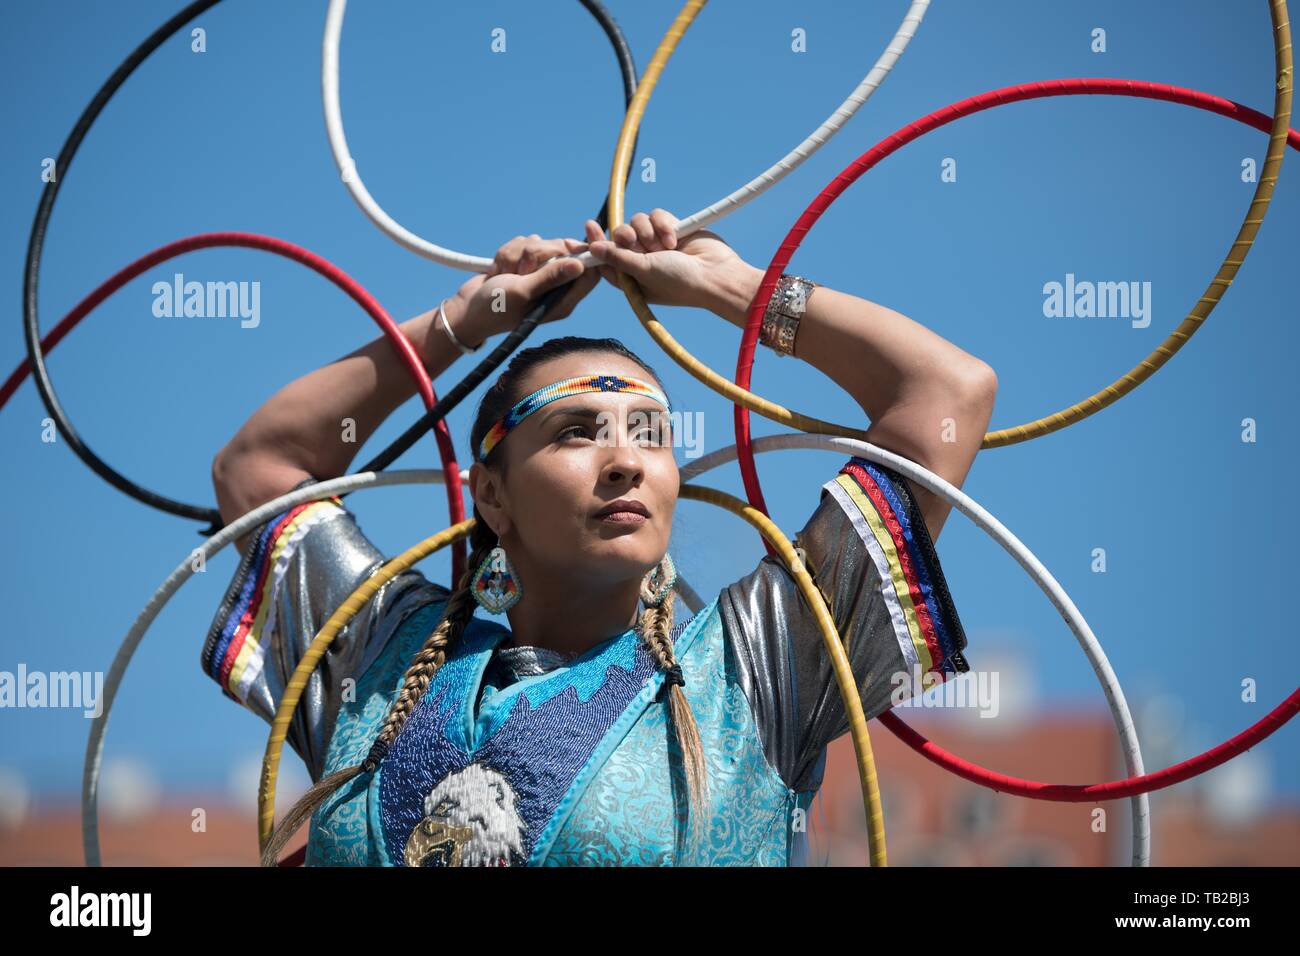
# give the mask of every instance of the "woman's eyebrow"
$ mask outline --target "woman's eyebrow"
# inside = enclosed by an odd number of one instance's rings
[[[605,414],[611,414],[614,410],[592,406],[583,406],[559,407],[545,416],[542,423],[548,423],[553,420],[565,417],[596,419]],[[657,404],[634,407],[629,410],[629,414],[637,412],[644,414],[666,414],[661,406]]]

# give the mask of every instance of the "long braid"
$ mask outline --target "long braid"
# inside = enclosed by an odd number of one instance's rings
[[[364,772],[373,772],[397,737],[414,707],[423,697],[433,677],[445,662],[448,649],[459,639],[473,615],[476,605],[469,586],[474,572],[497,541],[495,535],[476,512],[477,521],[471,535],[473,549],[457,587],[448,600],[440,620],[410,664],[403,678],[402,686],[368,755],[361,763],[329,774],[313,785],[276,826],[262,853],[261,864],[268,867],[276,866],[281,849],[311,816],[319,805],[348,781]]]
[[[405,674],[401,690],[392,705],[376,741],[376,747],[382,746],[383,753],[393,744],[415,706],[424,696],[433,677],[445,662],[448,649],[460,636],[473,614],[476,605],[469,590],[469,581],[474,570],[486,555],[484,549],[476,548],[458,587],[449,600],[442,619],[413,659]]]
[[[699,729],[681,684],[673,683],[668,688],[668,709],[678,744],[683,756],[693,833],[698,839],[703,824],[708,818],[708,775]],[[667,671],[677,666],[672,637],[674,617],[673,608],[674,592],[670,589],[660,605],[646,606],[638,622],[638,629],[643,641],[659,669]]]

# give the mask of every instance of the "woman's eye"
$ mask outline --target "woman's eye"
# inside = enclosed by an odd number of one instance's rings
[[[578,437],[585,437],[586,431],[586,426],[578,424],[567,427],[558,433],[557,440],[563,440],[569,437],[577,436]]]
[[[656,447],[672,445],[672,434],[671,429],[666,422],[661,423],[648,425],[638,430],[634,439],[644,444]]]
[[[658,446],[667,444],[671,441],[665,429],[653,426],[646,426],[636,430],[629,435],[629,444],[643,446]],[[576,424],[564,428],[556,434],[556,441],[563,441],[573,438],[592,438],[590,426]],[[613,440],[606,430],[602,429],[602,433],[609,441]]]

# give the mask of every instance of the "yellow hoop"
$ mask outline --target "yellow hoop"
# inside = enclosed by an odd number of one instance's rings
[[[873,866],[886,866],[883,814],[865,716],[847,656],[826,602],[786,537],[765,515],[733,496],[711,488],[688,484],[680,487],[679,498],[707,502],[734,512],[755,527],[778,549],[793,575],[802,595],[816,615],[845,706],[858,758]],[[259,791],[259,846],[264,848],[274,828],[276,786],[280,759],[290,723],[310,676],[338,634],[384,584],[430,554],[471,533],[475,519],[469,519],[428,538],[387,563],[352,592],[321,629],[295,669],[277,709],[265,751]]]

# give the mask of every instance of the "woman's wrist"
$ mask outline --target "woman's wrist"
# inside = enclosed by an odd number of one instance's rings
[[[740,328],[745,327],[749,307],[758,291],[764,271],[739,260],[734,266],[716,273],[710,289],[706,308]]]
[[[482,317],[476,315],[467,302],[457,294],[441,301],[442,317],[438,306],[418,317],[420,327],[421,352],[426,366],[437,365],[445,367],[463,354],[461,346],[474,350],[496,331],[488,327]],[[442,362],[437,361],[439,356],[443,357]]]
[[[484,316],[474,309],[469,301],[458,294],[446,299],[442,304],[443,317],[438,321],[438,333],[455,347],[457,343],[469,349],[476,349],[489,337],[498,331],[489,320],[491,316]]]

